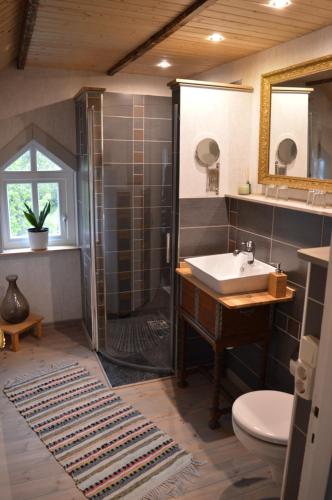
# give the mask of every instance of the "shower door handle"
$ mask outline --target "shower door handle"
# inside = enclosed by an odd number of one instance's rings
[[[167,233],[166,234],[166,262],[168,265],[171,261],[171,233],[169,232]]]

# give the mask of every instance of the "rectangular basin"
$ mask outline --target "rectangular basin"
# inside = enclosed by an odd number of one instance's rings
[[[223,294],[233,294],[250,292],[267,290],[269,273],[274,272],[275,268],[256,259],[253,264],[247,264],[247,255],[241,254],[235,256],[231,253],[196,257],[185,259],[185,262],[191,267],[193,276],[200,280],[207,286],[216,292]]]

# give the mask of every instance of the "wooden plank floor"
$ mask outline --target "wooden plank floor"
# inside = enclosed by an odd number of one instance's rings
[[[223,500],[236,498],[248,500],[278,499],[278,490],[271,481],[268,467],[245,450],[232,434],[230,417],[224,418],[222,427],[214,432],[207,427],[207,413],[211,391],[211,384],[203,375],[195,374],[189,378],[190,386],[186,389],[178,389],[173,378],[151,381],[115,389],[124,399],[132,404],[189,451],[193,453],[195,459],[205,463],[200,469],[199,476],[188,482],[182,496],[177,498],[192,500]],[[43,339],[39,340],[31,335],[23,335],[20,344],[20,351],[16,353],[12,352],[7,348],[0,353],[0,496],[1,500],[73,500],[84,498],[72,481],[4,395],[1,389],[6,381],[24,373],[31,373],[52,363],[78,361],[95,375],[105,380],[98,358],[88,347],[84,335],[79,328],[69,326],[56,329],[47,328]]]

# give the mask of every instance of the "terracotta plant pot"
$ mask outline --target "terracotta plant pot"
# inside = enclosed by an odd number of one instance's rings
[[[35,251],[42,250],[46,250],[48,246],[48,236],[49,232],[48,228],[43,228],[42,230],[38,230],[34,228],[30,228],[29,230],[28,228],[29,241],[31,250]]]

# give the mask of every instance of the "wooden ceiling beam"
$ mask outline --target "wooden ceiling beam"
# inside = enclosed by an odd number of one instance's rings
[[[164,40],[185,25],[202,11],[217,2],[217,0],[196,0],[186,8],[162,28],[155,33],[144,42],[137,47],[112,66],[106,73],[111,76],[117,73],[129,64],[139,58],[155,46]]]
[[[18,56],[17,61],[17,69],[23,69],[25,68],[28,52],[32,37],[37,16],[37,13],[39,4],[39,0],[27,0],[26,4],[24,20],[23,20],[21,37]]]

